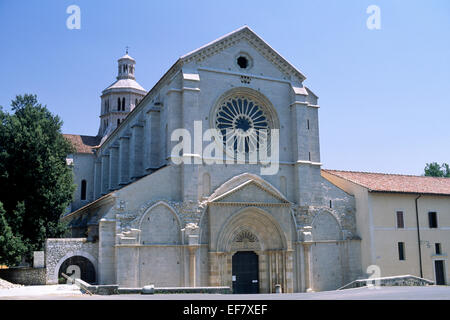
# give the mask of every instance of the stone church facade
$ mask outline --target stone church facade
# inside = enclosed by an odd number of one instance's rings
[[[102,92],[101,122],[98,137],[66,135],[78,151],[68,157],[78,186],[70,212],[61,218],[70,224],[73,237],[65,239],[48,239],[46,246],[47,282],[56,283],[68,265],[77,265],[82,277],[101,284],[118,284],[122,287],[142,287],[153,283],[156,287],[179,286],[231,286],[235,292],[275,292],[275,285],[281,285],[283,292],[300,292],[336,289],[362,276],[360,244],[355,222],[355,198],[322,177],[319,147],[318,97],[303,84],[306,77],[249,28],[245,26],[179,58],[148,93],[134,80],[135,62],[128,54],[120,59],[117,81]],[[237,160],[233,163],[207,164],[203,151],[213,140],[198,139],[178,156],[170,152],[180,141],[172,141],[171,136],[175,129],[184,128],[193,138],[199,134],[195,122],[199,123],[203,131],[210,128],[221,130],[228,125],[246,132],[259,125],[265,129],[279,129],[277,172],[263,176],[261,169],[265,164]],[[243,140],[246,150],[252,146],[250,140]]]

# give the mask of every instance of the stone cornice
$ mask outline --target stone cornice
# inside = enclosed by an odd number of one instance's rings
[[[285,204],[289,204],[289,201],[288,201],[284,198],[280,196],[268,188],[264,187],[263,185],[259,183],[254,180],[247,180],[247,181],[228,191],[210,200],[209,203],[219,203],[217,202],[239,191],[249,185],[253,185],[260,189],[261,190],[271,195],[271,196]],[[228,203],[232,203],[234,202],[230,202]]]
[[[285,207],[289,207],[292,205],[289,203],[273,203],[253,202],[208,202],[208,205],[227,206],[241,206],[245,207],[249,206],[264,207],[278,207],[280,206]]]
[[[306,164],[318,166],[322,166],[322,163],[320,162],[315,162],[304,160],[297,160],[295,163],[296,165],[301,164]]]

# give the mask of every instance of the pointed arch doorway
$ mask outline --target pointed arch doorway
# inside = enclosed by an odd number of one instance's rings
[[[238,294],[254,294],[259,293],[259,269],[258,256],[255,252],[251,251],[237,251],[232,257],[232,273],[233,293]]]

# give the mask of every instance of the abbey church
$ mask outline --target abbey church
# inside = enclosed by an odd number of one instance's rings
[[[366,275],[366,268],[371,265],[380,265],[382,276],[408,274],[445,282],[450,273],[445,261],[415,240],[414,199],[416,194],[424,194],[418,205],[424,227],[423,236],[433,243],[442,243],[442,249],[449,247],[450,214],[446,206],[450,196],[450,183],[427,180],[437,178],[361,173],[322,169],[319,142],[319,98],[304,84],[306,77],[248,27],[244,26],[179,58],[148,92],[135,80],[140,71],[129,52],[118,60],[117,80],[101,93],[100,120],[98,136],[65,135],[77,150],[66,159],[73,169],[76,189],[70,209],[61,219],[69,223],[71,238],[46,240],[47,283],[57,283],[68,267],[76,265],[82,279],[91,283],[117,284],[121,287],[135,288],[153,284],[157,287],[189,287],[230,286],[234,293],[273,293],[279,284],[283,292],[332,291]],[[225,154],[240,148],[246,153],[261,148],[261,134],[255,138],[248,134],[254,130],[278,131],[279,138],[271,141],[272,164],[252,163],[245,158],[219,163],[208,162],[204,152],[214,143]],[[181,127],[194,141],[176,155],[172,151],[180,142],[172,134]],[[228,129],[238,132],[227,145],[222,137],[207,139],[201,134],[208,129],[216,129],[218,133]],[[438,231],[428,227],[427,213],[436,212],[440,217]],[[409,228],[398,234],[398,213]],[[400,247],[397,243],[403,243],[404,261],[398,258]],[[264,175],[262,169],[270,165],[277,169]]]

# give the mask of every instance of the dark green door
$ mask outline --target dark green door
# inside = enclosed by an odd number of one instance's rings
[[[436,260],[435,263],[435,269],[436,281],[436,285],[445,285],[444,266],[444,261],[440,260]]]
[[[256,253],[249,251],[241,251],[234,254],[232,258],[233,294],[234,293],[240,294],[245,293],[259,293],[258,258]]]

